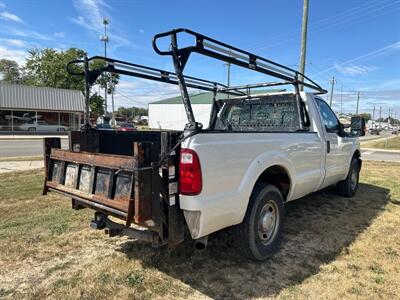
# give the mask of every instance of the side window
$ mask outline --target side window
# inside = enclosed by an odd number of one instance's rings
[[[327,132],[330,132],[339,133],[339,122],[336,116],[332,110],[326,102],[320,99],[316,98],[316,102],[320,113]]]

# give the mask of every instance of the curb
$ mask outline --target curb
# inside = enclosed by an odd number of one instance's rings
[[[24,136],[14,135],[6,136],[2,135],[4,136],[0,136],[0,141],[3,140],[42,140],[43,138],[50,137],[54,137],[64,139],[68,139],[68,136],[62,135],[64,136],[56,136],[58,135],[50,136],[33,136],[27,135],[29,136]]]
[[[4,157],[0,157],[0,163],[3,162],[10,162],[27,161],[41,161],[43,160],[43,156],[41,155],[37,155],[39,156],[20,156]]]
[[[361,151],[369,151],[382,152],[395,153],[399,153],[400,155],[400,150],[385,149],[373,148],[365,148],[361,147]]]

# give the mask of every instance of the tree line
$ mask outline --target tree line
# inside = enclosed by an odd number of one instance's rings
[[[85,84],[83,76],[71,76],[66,70],[66,64],[73,60],[83,60],[86,54],[84,50],[73,48],[61,51],[51,48],[40,49],[35,47],[28,50],[28,54],[25,65],[21,66],[16,61],[8,59],[0,59],[0,74],[2,74],[1,83],[21,84],[42,87],[49,87],[85,91]],[[120,78],[118,74],[103,73],[94,83],[105,89],[106,83],[113,83],[113,85],[107,84],[107,93],[110,94],[113,92],[112,88],[118,84]],[[104,98],[96,92],[90,96],[90,108],[92,115],[97,116],[104,114]],[[120,107],[116,113],[125,116],[147,115],[147,109],[134,107],[128,108]],[[103,60],[94,60],[90,62],[90,68],[100,68],[105,65]],[[73,66],[74,71],[82,71],[83,66]]]

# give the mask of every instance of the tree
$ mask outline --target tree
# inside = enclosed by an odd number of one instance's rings
[[[1,82],[6,83],[11,83],[15,84],[16,83],[20,83],[22,80],[21,69],[17,62],[13,60],[4,59],[0,59],[0,72],[2,76]]]
[[[132,118],[136,116],[147,116],[148,114],[148,110],[144,108],[133,107],[127,108],[123,107],[119,107],[117,110],[117,115],[120,116],[124,116]]]
[[[358,116],[363,117],[365,120],[365,122],[369,122],[367,121],[371,120],[371,114],[369,113],[361,113],[359,114],[358,115]]]
[[[68,74],[65,67],[68,62],[72,60],[83,59],[85,55],[85,51],[75,48],[71,48],[65,51],[60,51],[50,48],[43,49],[33,48],[28,50],[29,56],[26,62],[25,70],[26,72],[26,83],[30,85],[79,90],[84,90],[84,78],[81,76],[73,76]]]
[[[90,97],[89,102],[89,104],[92,116],[93,115],[97,115],[95,116],[103,115],[104,113],[104,98],[96,93],[95,93]]]
[[[71,75],[66,70],[66,64],[73,60],[83,60],[85,54],[84,50],[73,48],[63,51],[64,50],[59,51],[52,48],[39,49],[37,48],[28,49],[29,56],[27,60],[25,68],[26,74],[26,83],[30,85],[79,90],[84,91],[84,77]],[[90,64],[90,69],[95,69],[103,67],[106,63],[102,60],[93,60]],[[106,79],[111,80],[111,75],[107,74],[107,76],[101,76],[97,79],[96,83],[101,85],[104,89]],[[77,72],[83,72],[83,64],[70,66]],[[119,79],[119,75],[114,75],[112,79],[115,84],[117,84]]]

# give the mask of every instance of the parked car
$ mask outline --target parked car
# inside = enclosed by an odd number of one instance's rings
[[[367,131],[372,135],[380,135],[380,130],[377,128],[371,128]]]
[[[118,129],[118,131],[136,131],[137,129],[133,124],[129,123],[123,123]]]
[[[399,133],[399,129],[398,128],[394,128],[391,133],[394,134],[398,135],[397,134]]]
[[[6,114],[5,119],[11,121],[12,119],[15,123],[15,121],[24,122],[31,122],[34,116],[33,114],[32,117],[29,113],[25,113],[21,116],[13,115],[7,115]]]
[[[101,124],[96,124],[95,127],[95,129],[100,130],[113,130],[113,129],[110,124],[106,124],[100,123]]]
[[[42,132],[53,132],[58,131],[62,132],[67,131],[70,129],[66,126],[55,124],[48,124],[48,123],[44,121],[39,120],[37,121],[33,121],[22,124],[19,126],[20,130],[24,131],[37,132],[35,131]]]

